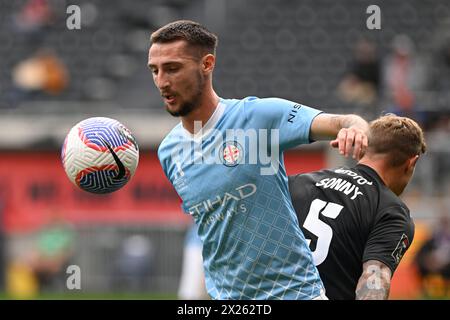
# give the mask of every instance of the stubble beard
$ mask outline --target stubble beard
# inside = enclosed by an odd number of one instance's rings
[[[202,78],[201,74],[197,74],[197,83],[196,90],[192,98],[188,101],[183,102],[180,106],[177,111],[170,110],[168,105],[166,105],[166,109],[168,113],[172,115],[174,117],[183,117],[188,115],[193,111],[198,108],[200,104],[202,93],[202,88],[203,90],[205,80]]]

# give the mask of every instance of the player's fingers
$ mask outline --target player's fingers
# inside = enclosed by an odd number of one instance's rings
[[[350,153],[355,141],[355,131],[351,130],[348,130],[347,133],[345,141],[345,149],[344,156],[346,156],[347,157]]]
[[[366,151],[368,147],[368,138],[366,134],[364,134],[363,137],[362,146],[360,154],[360,158],[362,158]]]
[[[360,158],[361,151],[363,146],[362,147],[363,141],[363,135],[360,133],[356,133],[354,141],[354,143],[353,158],[359,160]]]
[[[339,143],[338,139],[337,139],[330,141],[330,146],[334,148],[337,148],[339,145]]]
[[[347,133],[347,129],[344,128],[339,131],[337,138],[338,142],[338,146],[340,154],[346,155],[345,154],[345,145]]]
[[[363,150],[364,148],[363,152],[364,151],[368,148],[368,136],[366,135],[364,135],[363,140]]]

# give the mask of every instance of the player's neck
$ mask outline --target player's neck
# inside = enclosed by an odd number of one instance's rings
[[[395,171],[393,171],[390,167],[386,165],[386,162],[382,159],[371,159],[364,156],[357,164],[362,164],[367,166],[373,169],[379,176],[385,185],[393,192],[398,195],[398,191],[396,189],[397,183],[399,178]]]
[[[184,128],[192,134],[195,134],[194,129],[199,129],[194,126],[194,122],[201,121],[201,127],[203,127],[211,117],[216,109],[220,99],[219,97],[212,88],[205,90],[200,100],[200,105],[191,112],[187,116],[181,117],[182,124]]]

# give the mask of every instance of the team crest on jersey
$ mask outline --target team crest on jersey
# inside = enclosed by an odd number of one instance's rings
[[[393,257],[396,264],[400,264],[399,263],[407,249],[409,245],[409,241],[407,236],[406,234],[402,234],[402,236],[395,249],[392,253],[392,257]]]
[[[243,149],[241,145],[236,141],[228,141],[223,144],[223,145],[219,153],[221,160],[224,165],[229,167],[233,167],[237,165],[242,161],[243,155]]]

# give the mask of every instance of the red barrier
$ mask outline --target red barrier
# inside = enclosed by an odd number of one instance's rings
[[[130,182],[120,190],[108,195],[94,195],[80,190],[70,182],[66,176],[60,161],[59,153],[55,152],[39,153],[35,152],[7,153],[0,154],[0,206],[2,201],[4,206],[4,227],[7,232],[15,232],[31,230],[47,222],[56,211],[63,214],[65,219],[74,223],[185,223],[189,221],[188,217],[181,212],[179,198],[163,173],[155,151],[142,152],[136,173]],[[309,171],[322,168],[326,162],[321,152],[309,153],[292,152],[285,155],[285,160],[289,173]]]

